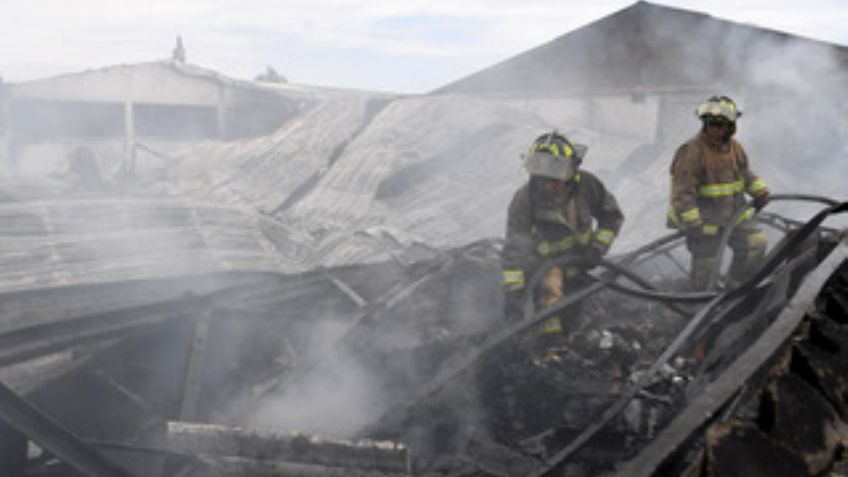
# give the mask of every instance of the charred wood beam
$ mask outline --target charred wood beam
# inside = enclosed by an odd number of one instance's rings
[[[201,455],[199,459],[214,471],[216,475],[223,477],[231,476],[236,477],[250,476],[261,477],[277,477],[281,476],[292,477],[405,477],[411,475],[407,473],[389,472],[374,470],[368,470],[289,462],[282,462],[261,460],[236,457]]]
[[[206,355],[206,351],[212,314],[212,310],[207,310],[195,320],[193,340],[189,352],[188,361],[186,367],[180,415],[180,420],[191,421],[197,418],[197,407],[202,385],[202,378]]]
[[[499,477],[509,477],[528,474],[538,467],[542,462],[537,459],[517,451],[507,446],[489,440],[478,435],[471,437],[466,441],[461,458],[471,463],[488,474]]]
[[[9,388],[21,395],[25,396],[31,392],[72,372],[91,365],[99,354],[108,354],[109,350],[113,350],[121,340],[109,340],[87,347],[83,350],[72,349],[22,362],[6,367],[0,368],[0,381],[4,382]]]
[[[732,367],[701,393],[638,455],[619,469],[617,475],[626,476],[649,476],[698,428],[738,391],[757,369],[765,363],[793,332],[812,306],[816,296],[826,281],[841,264],[848,259],[848,238],[842,240],[819,266],[808,275],[793,298],[778,316],[774,323],[736,360]]]
[[[75,347],[99,342],[118,337],[124,337],[136,332],[149,330],[171,321],[196,315],[214,304],[218,300],[226,301],[238,296],[245,291],[244,286],[235,286],[204,295],[184,297],[179,299],[133,307],[117,312],[100,313],[76,317],[30,327],[18,329],[0,334],[0,367],[16,363]]]
[[[28,329],[20,330],[0,336],[0,366],[6,366],[75,347],[82,347],[115,338],[125,337],[133,333],[145,331],[169,321],[189,316],[196,312],[190,306],[186,307],[184,302],[170,306],[146,306],[142,309],[116,314],[111,313],[105,316],[91,316],[78,320],[74,319]]]
[[[69,431],[30,404],[0,382],[0,418],[74,469],[89,477],[133,477],[130,472],[114,463],[84,443]]]
[[[0,420],[0,475],[9,475],[14,476],[23,475],[27,465],[28,441],[25,436],[15,429],[9,426],[2,420]]]
[[[410,470],[409,453],[404,445],[392,442],[362,441],[356,442],[319,439],[299,434],[181,422],[168,422],[168,448],[176,452],[246,459],[250,461],[262,461],[263,466],[271,461],[275,464],[308,464],[325,468],[359,469],[363,471],[386,472],[407,475]],[[350,475],[354,474],[318,473],[305,475]]]
[[[129,402],[142,412],[151,417],[151,423],[161,422],[162,420],[157,411],[152,408],[150,404],[131,390],[114,379],[101,369],[92,371],[91,375],[102,381],[104,385],[111,387],[117,393],[123,396]]]
[[[338,289],[354,302],[359,309],[363,308],[368,305],[368,301],[360,295],[348,284],[328,272],[326,274],[328,280]]]

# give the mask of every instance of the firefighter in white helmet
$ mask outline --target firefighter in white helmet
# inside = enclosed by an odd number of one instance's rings
[[[686,232],[687,247],[692,255],[690,276],[693,288],[699,291],[707,288],[711,272],[715,266],[715,258],[720,237],[724,227],[733,227],[729,242],[734,255],[726,282],[731,287],[739,284],[755,270],[764,254],[767,243],[765,235],[752,222],[753,209],[747,210],[735,224],[728,224],[735,211],[746,203],[745,193],[753,197],[755,208],[760,209],[769,199],[769,190],[765,182],[752,171],[747,154],[739,142],[733,139],[737,121],[742,114],[733,100],[726,96],[712,96],[699,106],[696,113],[703,124],[699,133],[680,147],[675,154],[671,167],[671,197],[668,218],[668,225]]]
[[[610,247],[623,222],[623,215],[614,197],[596,176],[579,168],[588,148],[584,145],[573,143],[564,135],[555,131],[538,136],[523,159],[530,180],[516,192],[509,207],[505,243],[502,255],[503,279],[506,296],[506,314],[508,319],[521,319],[521,304],[526,292],[525,283],[545,261],[567,254],[579,257],[579,266],[554,267],[544,277],[536,294],[539,308],[552,306],[581,285],[579,278],[582,271],[596,266]],[[541,334],[559,334],[569,325],[560,319],[565,313],[552,317],[542,324]]]

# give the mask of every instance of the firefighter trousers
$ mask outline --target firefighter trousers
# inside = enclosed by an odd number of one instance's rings
[[[733,252],[733,256],[728,274],[725,278],[726,284],[731,287],[737,286],[750,277],[752,273],[756,271],[765,253],[767,242],[766,235],[749,220],[738,225],[731,234],[728,243]],[[716,235],[707,235],[687,236],[687,247],[692,255],[690,274],[691,283],[694,290],[704,290],[708,287],[710,274],[716,265],[716,255],[722,232],[721,228]]]

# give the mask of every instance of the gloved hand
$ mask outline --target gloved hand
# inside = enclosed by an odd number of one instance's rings
[[[769,201],[770,195],[767,191],[759,194],[753,198],[753,206],[755,210],[759,212]]]
[[[694,225],[690,226],[685,229],[685,233],[688,240],[697,241],[702,240],[705,236],[703,227],[703,223],[698,225]]]
[[[588,270],[592,269],[599,265],[602,261],[603,253],[597,248],[593,246],[589,246],[583,253],[583,256],[581,260],[581,265]]]

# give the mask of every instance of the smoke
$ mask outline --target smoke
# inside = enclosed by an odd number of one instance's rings
[[[319,319],[300,338],[305,341],[299,348],[304,353],[296,359],[303,364],[313,364],[305,375],[298,376],[293,384],[286,383],[280,392],[265,399],[244,415],[244,422],[261,427],[271,426],[294,431],[341,438],[348,437],[375,418],[385,406],[381,382],[359,358],[338,346],[338,340],[347,328],[346,324],[340,321]]]
[[[284,305],[279,320],[293,349],[290,372],[281,376],[274,391],[247,391],[232,407],[225,421],[241,425],[276,428],[338,438],[353,438],[396,405],[414,399],[416,391],[433,378],[440,367],[469,351],[468,343],[501,322],[500,286],[493,265],[497,261],[490,244],[452,252],[458,256],[449,266],[422,271],[420,276],[405,277],[401,270],[378,265],[363,268],[362,280],[373,281],[376,273],[394,285],[387,290],[380,290],[378,301],[385,304],[370,313],[366,319],[352,322],[343,307],[301,307],[297,300]],[[434,428],[448,422],[461,428],[480,428],[484,413],[474,384],[471,380],[458,388],[453,384],[444,398],[463,409],[457,416],[436,415],[429,418],[418,416],[410,428],[389,427],[381,430],[405,442],[415,440],[418,445],[435,446]],[[367,287],[363,281],[349,281],[359,291]]]
[[[312,262],[321,234],[348,235],[352,244],[359,230],[398,230],[410,242],[440,249],[502,234],[510,197],[526,178],[518,157],[538,134],[557,128],[590,147],[584,168],[597,173],[622,204],[627,218],[615,251],[627,250],[665,232],[669,164],[676,148],[701,127],[692,112],[708,95],[725,94],[735,98],[744,111],[737,136],[748,152],[753,169],[771,185],[773,192],[844,196],[848,147],[848,81],[843,53],[828,46],[746,28],[731,28],[706,17],[657,17],[633,24],[601,23],[595,32],[563,37],[550,45],[551,50],[516,60],[517,68],[499,67],[472,78],[444,94],[394,100],[372,118],[365,99],[324,103],[324,107],[305,113],[271,136],[234,146],[202,141],[188,148],[177,165],[159,157],[149,169],[137,169],[147,194],[165,190],[270,212],[293,196],[299,199],[279,220],[302,224],[312,237],[285,230],[270,244],[252,221],[242,222],[233,210],[174,207],[140,213],[134,222],[111,196],[100,203],[66,207],[68,215],[52,221],[89,234],[90,241],[60,248],[78,260],[75,277],[100,283],[133,279],[160,279],[163,274],[228,272],[241,267],[270,272],[296,272]],[[294,347],[295,375],[274,394],[258,403],[249,395],[239,402],[242,422],[347,438],[381,415],[389,405],[408,398],[416,385],[427,381],[464,335],[482,334],[496,327],[501,311],[495,269],[468,273],[452,270],[450,277],[386,312],[361,349],[337,345],[348,324],[341,313],[320,313],[296,306],[282,312],[281,320],[297,321],[298,326],[279,330]],[[70,168],[66,155],[80,145],[89,145],[109,183],[127,156],[120,143],[98,137],[29,141],[16,167],[55,180],[42,194],[65,195]],[[167,109],[142,112],[154,131],[172,132]],[[768,209],[808,217],[817,206],[776,204]],[[234,339],[219,353],[251,353],[251,339]],[[27,278],[54,278],[55,264],[45,260],[43,270],[33,265]],[[202,110],[201,128],[187,133],[206,137],[212,128],[210,111]],[[366,256],[338,247],[336,264]],[[474,423],[482,412],[472,396],[465,419]],[[198,220],[202,228],[169,227]],[[163,146],[166,153],[186,144],[173,142]],[[29,258],[46,260],[43,247]],[[365,244],[384,252],[377,240]],[[116,118],[112,109],[103,118]],[[159,174],[172,165],[172,174]],[[155,234],[146,229],[169,229]]]
[[[638,5],[469,78],[446,89],[469,92],[497,90],[514,96],[513,105],[525,94],[525,105],[566,130],[583,128],[596,132],[583,139],[591,148],[583,167],[598,173],[618,198],[628,218],[615,249],[629,249],[665,232],[664,215],[668,199],[668,169],[676,148],[699,131],[700,123],[693,113],[700,102],[715,94],[733,97],[744,111],[736,136],[748,153],[753,170],[769,183],[774,193],[806,193],[844,199],[845,157],[848,152],[848,104],[844,92],[848,86],[845,49],[698,15],[650,5]],[[640,141],[627,146],[626,137]]]

